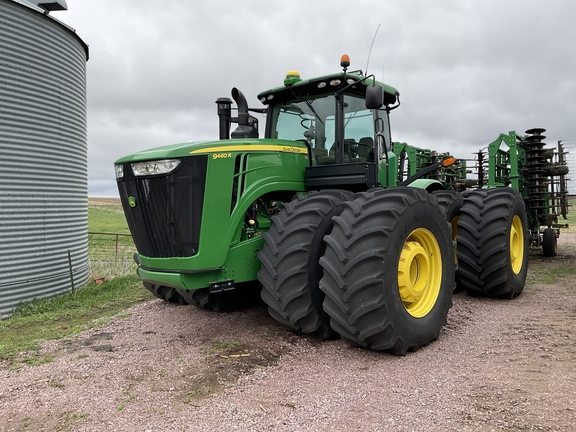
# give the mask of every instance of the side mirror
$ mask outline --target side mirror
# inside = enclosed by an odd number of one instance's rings
[[[380,85],[370,85],[366,87],[366,92],[365,101],[367,109],[379,109],[383,106],[384,102],[384,88]]]

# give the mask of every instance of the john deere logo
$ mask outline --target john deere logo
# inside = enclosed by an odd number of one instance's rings
[[[136,207],[136,199],[134,197],[130,196],[129,198],[128,196],[128,202],[129,206],[133,208]]]

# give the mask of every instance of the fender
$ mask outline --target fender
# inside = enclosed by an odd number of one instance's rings
[[[441,190],[446,190],[445,186],[439,181],[434,179],[424,179],[420,178],[422,179],[417,179],[410,183],[407,187],[412,187],[427,190],[425,191],[431,192]]]

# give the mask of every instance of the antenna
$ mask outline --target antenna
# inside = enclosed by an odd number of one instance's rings
[[[372,48],[373,46],[377,35],[380,27],[380,24],[379,24],[376,30],[371,44],[367,61],[366,69],[365,73],[367,77],[368,75],[368,67],[370,59]]]

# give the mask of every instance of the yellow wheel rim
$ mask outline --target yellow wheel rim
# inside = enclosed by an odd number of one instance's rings
[[[440,249],[436,238],[428,229],[418,228],[409,235],[405,242],[399,258],[398,269],[398,287],[400,296],[405,308],[410,315],[417,318],[426,316],[432,309],[436,303],[442,285],[442,261]]]
[[[524,232],[522,222],[520,217],[517,214],[512,221],[510,233],[510,260],[512,269],[515,274],[519,274],[523,265],[524,257]]]

